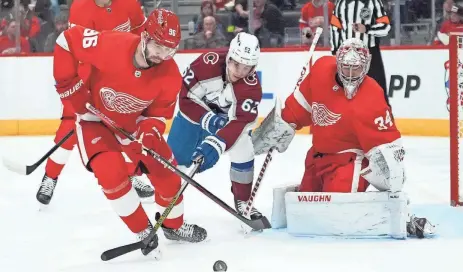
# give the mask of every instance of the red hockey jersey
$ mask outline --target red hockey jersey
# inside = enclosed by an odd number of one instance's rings
[[[112,30],[126,32],[131,32],[137,34],[141,33],[145,18],[143,11],[137,0],[113,0],[109,7],[103,7],[97,6],[93,0],[75,0],[70,9],[70,15],[69,22],[70,26],[78,25],[99,31],[108,30]]]
[[[164,121],[172,118],[182,80],[177,63],[172,59],[148,69],[137,69],[134,65],[134,55],[141,38],[136,35],[129,33],[110,31],[97,32],[80,26],[75,26],[62,33],[57,40],[54,55],[54,76],[57,83],[71,79],[77,76],[77,69],[80,62],[94,66],[88,84],[92,97],[91,103],[102,112],[129,132],[135,132],[137,122],[149,117]],[[160,127],[161,133],[165,132]]]
[[[352,100],[347,99],[342,86],[336,79],[337,68],[335,56],[326,56],[317,60],[310,70],[309,74],[305,78],[301,78],[295,91],[287,98],[282,114],[283,119],[289,123],[295,123],[298,129],[309,125],[313,134],[313,147],[317,153],[336,153],[352,149],[360,149],[366,153],[372,148],[382,144],[389,143],[401,137],[400,133],[395,126],[391,110],[385,101],[383,91],[373,78],[366,76]]]

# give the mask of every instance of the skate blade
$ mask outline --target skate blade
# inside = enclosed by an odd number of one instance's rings
[[[162,258],[162,251],[158,248],[154,249],[149,255],[152,255],[150,256],[154,257],[155,260],[160,261]]]
[[[49,205],[43,204],[39,202],[38,204],[39,204],[38,208],[38,212],[44,212],[48,210],[49,209]]]
[[[254,236],[263,232],[263,230],[255,230],[251,228],[247,225],[242,224],[241,227],[243,233],[246,239],[247,238],[253,236]]]

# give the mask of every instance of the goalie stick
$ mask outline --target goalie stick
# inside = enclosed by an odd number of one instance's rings
[[[271,226],[266,216],[256,220],[250,220],[244,217],[219,198],[198,183],[190,177],[181,171],[167,160],[154,151],[142,145],[143,150],[149,154],[166,168],[178,175],[183,179],[221,207],[229,213],[247,225],[256,230],[266,229],[271,227]],[[107,125],[113,129],[119,132],[132,141],[138,141],[135,137],[120,127],[112,120],[90,104],[88,102],[86,106],[88,110],[97,116]],[[134,244],[131,244],[126,247],[132,249]]]
[[[260,187],[260,185],[265,175],[268,164],[271,162],[272,158],[272,154],[275,149],[276,148],[271,148],[268,152],[265,159],[258,177],[251,193],[251,195],[247,203],[244,214],[244,217],[249,218],[250,218],[250,216],[251,210],[254,204],[254,200],[257,194]],[[247,234],[249,233],[250,229],[243,226],[244,233]]]
[[[24,165],[20,163],[10,160],[6,158],[3,158],[3,163],[5,167],[9,170],[17,173],[23,175],[28,175],[35,171],[42,163],[46,160],[65,142],[74,134],[74,130],[72,130],[67,134],[52,148],[35,163],[31,165]]]
[[[272,154],[276,147],[272,147],[268,152],[265,159],[262,167],[251,194],[246,206],[244,216],[247,218],[249,218],[251,210],[254,204],[254,200],[260,187],[262,181],[266,171],[268,165],[272,160]],[[314,53],[316,45],[323,31],[323,28],[318,27],[312,43],[310,48],[307,63],[303,67],[303,72],[307,71]],[[244,229],[246,234],[249,230]]]

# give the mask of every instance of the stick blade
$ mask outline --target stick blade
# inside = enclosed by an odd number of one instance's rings
[[[262,218],[254,220],[246,220],[246,222],[245,223],[254,230],[260,230],[267,229],[271,228],[271,225],[268,219],[264,216]]]
[[[104,261],[108,261],[115,258],[128,253],[144,247],[144,244],[141,242],[134,242],[136,243],[129,244],[115,248],[106,251],[101,254],[101,260]]]
[[[9,170],[17,173],[23,175],[28,175],[27,166],[16,162],[6,158],[3,158],[3,165]]]

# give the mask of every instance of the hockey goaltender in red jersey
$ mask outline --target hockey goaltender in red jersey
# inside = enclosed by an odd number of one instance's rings
[[[328,197],[318,192],[349,193],[336,198],[344,200],[351,196],[356,200],[350,202],[362,202],[357,198],[365,196],[374,202],[379,198],[373,194],[362,195],[370,184],[381,192],[401,193],[405,177],[403,160],[405,153],[401,140],[401,135],[396,126],[391,111],[384,98],[384,91],[373,79],[366,75],[371,61],[370,53],[360,40],[353,38],[345,41],[340,47],[335,56],[322,57],[315,62],[308,75],[304,71],[294,91],[286,100],[284,108],[281,112],[280,129],[287,132],[285,137],[287,146],[294,135],[294,129],[310,126],[312,134],[312,146],[308,152],[305,162],[305,171],[300,184],[296,190],[300,192],[316,192],[318,193],[303,195],[294,198],[300,202],[307,199],[331,202],[336,202],[335,193]],[[413,216],[403,223],[409,220],[408,228],[409,234],[417,234],[417,228],[422,236],[427,220]],[[285,141],[274,137],[277,148]],[[405,209],[399,211],[397,217],[405,213]],[[339,211],[334,209],[330,216],[334,216]],[[404,199],[403,203],[408,202],[400,194],[397,199]],[[346,218],[345,214],[334,220]],[[309,205],[300,209],[310,210]],[[266,146],[273,146],[270,142]],[[402,233],[406,234],[404,227]],[[264,153],[257,150],[256,153]]]
[[[93,172],[106,197],[114,210],[127,226],[140,240],[146,237],[153,228],[129,179],[129,173],[122,152],[126,153],[134,163],[141,161],[148,172],[147,176],[155,188],[155,202],[162,207],[166,207],[181,187],[181,179],[150,156],[142,152],[140,143],[175,163],[171,150],[162,137],[165,129],[165,121],[172,118],[182,80],[177,64],[172,58],[177,50],[181,33],[178,16],[164,9],[155,9],[148,18],[145,31],[140,36],[129,33],[109,31],[99,32],[79,26],[75,26],[64,32],[58,38],[54,53],[54,75],[56,82],[56,88],[62,100],[71,102],[77,116],[76,129],[78,147],[83,163],[88,170]],[[206,238],[207,232],[199,226],[183,223],[183,197],[180,197],[162,226],[166,239],[199,242]],[[94,115],[87,111],[85,104],[89,103],[138,138],[139,142],[133,142],[107,127]],[[93,68],[90,79],[86,83],[78,76],[77,69],[79,62],[91,64]],[[145,255],[157,248],[158,240],[157,235],[147,247],[141,250]]]

